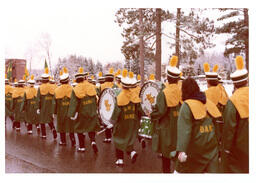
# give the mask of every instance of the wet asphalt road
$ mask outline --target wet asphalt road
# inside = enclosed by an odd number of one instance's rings
[[[41,139],[37,132],[35,126],[33,126],[33,135],[28,135],[24,123],[21,124],[21,131],[17,132],[13,130],[11,121],[8,118],[5,133],[5,152],[6,150],[5,159],[5,169],[6,173],[161,173],[161,159],[157,157],[156,153],[152,152],[151,147],[151,140],[146,140],[147,147],[143,149],[137,140],[135,144],[135,150],[137,151],[138,155],[137,161],[133,164],[127,154],[124,155],[124,167],[119,167],[115,165],[116,158],[115,157],[115,150],[113,142],[110,144],[106,144],[102,142],[106,134],[103,133],[97,136],[96,140],[99,151],[97,155],[95,155],[90,145],[88,136],[86,133],[86,150],[84,153],[78,152],[75,147],[71,147],[68,134],[67,137],[67,146],[59,146],[59,133],[57,140],[53,140],[53,137],[48,126],[47,127],[47,139],[45,140]],[[76,136],[76,141],[78,146],[78,140]]]

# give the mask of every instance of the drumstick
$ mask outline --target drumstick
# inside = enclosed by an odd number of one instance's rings
[[[106,128],[104,128],[104,129],[96,133],[96,135],[100,135],[102,133],[106,131]]]

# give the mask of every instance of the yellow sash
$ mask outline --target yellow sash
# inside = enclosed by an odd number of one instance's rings
[[[217,118],[221,116],[221,114],[215,104],[209,100],[207,100],[206,104],[204,104],[201,102],[197,100],[191,99],[189,99],[184,102],[187,103],[193,115],[194,119],[198,120],[202,119],[206,117],[207,111],[215,118]]]
[[[178,105],[181,100],[181,90],[179,88],[178,84],[170,84],[169,83],[165,84],[166,88],[163,91],[163,92],[165,96],[166,102],[168,107],[173,107]]]
[[[26,98],[28,99],[31,99],[37,96],[37,90],[33,87],[29,87],[25,90],[26,94]]]
[[[121,93],[117,96],[117,105],[120,106],[124,106],[129,104],[130,102],[135,103],[140,103],[141,101],[137,92],[130,89],[122,89]]]
[[[64,84],[56,88],[55,93],[56,100],[57,99],[61,99],[65,97],[65,96],[69,98],[71,97],[72,89],[73,89],[71,85],[67,84]]]
[[[243,87],[238,89],[237,89],[234,93],[230,98],[230,99],[234,105],[239,114],[242,119],[247,118],[249,118],[249,87]]]

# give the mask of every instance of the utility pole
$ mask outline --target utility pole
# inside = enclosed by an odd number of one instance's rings
[[[156,10],[156,52],[155,56],[156,70],[156,80],[161,81],[161,10],[162,9],[158,8]]]
[[[140,23],[139,28],[140,34],[139,38],[140,37],[139,45],[140,53],[139,55],[140,67],[141,83],[143,86],[144,82],[144,43],[143,39],[144,39],[143,33],[144,35],[143,30],[143,10],[141,7],[139,10],[139,25]]]
[[[180,22],[181,8],[177,8],[176,23],[176,51],[175,55],[178,57],[178,61],[177,66],[179,66],[180,62],[180,38],[179,40],[180,36]]]

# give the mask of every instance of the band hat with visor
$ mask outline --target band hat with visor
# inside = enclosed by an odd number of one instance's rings
[[[127,69],[124,69],[122,73],[121,83],[122,85],[123,86],[127,88],[131,88],[136,87],[137,81],[135,77],[134,76],[133,72],[130,72],[128,73]]]
[[[63,69],[63,73],[61,70],[60,73],[60,82],[65,82],[69,80],[69,75],[68,70],[65,66]]]
[[[26,82],[30,84],[33,85],[35,84],[34,75],[31,75],[30,79]]]
[[[49,71],[48,67],[46,68],[45,68],[44,72],[41,76],[42,80],[47,80],[48,82],[50,75],[49,76]]]
[[[174,78],[180,78],[180,75],[181,71],[176,67],[178,62],[178,57],[176,56],[172,56],[169,62],[169,65],[168,65],[166,70],[167,76]]]
[[[77,79],[82,78],[84,79],[85,73],[83,71],[83,67],[79,67],[78,71],[79,72],[75,74],[75,78]]]
[[[244,66],[243,57],[241,56],[237,56],[235,60],[236,70],[236,71],[231,74],[230,77],[235,85],[235,83],[238,83],[248,80],[248,73],[247,69],[244,68]]]
[[[108,73],[106,75],[105,73],[105,78],[113,78],[114,80],[114,69],[112,68],[110,68]]]

